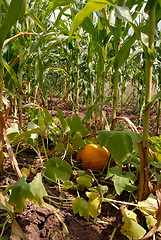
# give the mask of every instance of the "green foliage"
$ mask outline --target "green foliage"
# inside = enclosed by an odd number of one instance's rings
[[[44,202],[43,197],[48,195],[47,194],[46,191],[42,182],[42,177],[40,173],[38,173],[34,178],[32,182],[31,183],[27,183],[26,180],[26,176],[24,176],[16,182],[13,186],[9,202],[11,205],[15,206],[15,211],[18,212],[23,212],[23,211],[26,206],[26,201],[27,199],[34,203],[39,205],[43,205]]]
[[[71,166],[67,161],[63,161],[62,158],[53,157],[49,159],[48,160],[44,165],[46,168],[45,173],[44,173],[46,177],[54,181],[57,181],[59,179],[64,182],[65,181],[69,179],[73,171],[72,170]]]
[[[151,142],[151,146],[150,147],[155,155],[156,155],[156,157],[159,163],[161,163],[161,136],[159,137],[155,136],[153,137],[152,137],[148,140]]]
[[[2,46],[4,41],[6,38],[8,32],[13,25],[16,24],[16,23],[24,12],[25,4],[25,0],[12,0],[9,6],[7,13],[6,13],[4,18],[2,22],[2,24],[0,28],[0,37],[1,35],[0,42],[0,46]]]
[[[69,41],[73,33],[79,25],[81,25],[85,18],[93,12],[97,11],[103,8],[108,4],[109,4],[113,5],[113,1],[101,0],[99,2],[95,0],[90,0],[85,6],[83,9],[83,10],[76,14],[76,15],[72,23],[71,28],[69,34]]]
[[[134,184],[136,180],[136,175],[131,172],[127,172],[123,175],[121,172],[121,169],[117,167],[112,167],[112,169],[111,167],[107,173],[106,178],[106,179],[111,178],[114,184],[115,190],[118,195],[120,195],[124,190],[130,192],[134,192],[137,188]]]
[[[134,149],[137,150],[137,142],[141,140],[141,136],[138,134],[134,132],[126,131],[109,131],[103,130],[98,132],[98,139],[100,146],[104,146],[108,149],[110,153],[112,158],[114,159],[117,164],[121,165],[132,152]]]

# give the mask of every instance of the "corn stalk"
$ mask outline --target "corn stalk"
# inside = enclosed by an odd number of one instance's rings
[[[115,66],[114,78],[114,82],[113,99],[113,104],[112,121],[111,130],[114,130],[115,129],[116,121],[116,112],[117,106],[118,92],[118,88],[119,72],[119,66],[117,66],[116,68]],[[122,26],[122,20],[117,17],[116,18],[116,24],[117,32],[115,44],[115,57],[116,57],[118,52],[120,49],[120,45],[121,45],[120,41]],[[118,0],[118,6],[123,6],[124,4],[124,0]]]
[[[144,111],[143,126],[142,147],[140,151],[140,174],[139,189],[138,198],[140,201],[144,198],[146,198],[149,193],[149,170],[148,151],[149,153],[148,140],[149,121],[150,113],[150,106],[146,106]],[[153,61],[149,55],[150,54],[146,53],[146,58],[145,79],[145,106],[149,103],[151,102],[151,97],[152,81]],[[156,0],[152,3],[152,7],[149,10],[149,48],[154,55],[154,41],[155,21],[155,11],[158,0]]]

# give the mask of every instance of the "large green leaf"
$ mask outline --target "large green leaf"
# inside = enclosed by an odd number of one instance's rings
[[[44,186],[42,182],[42,177],[40,173],[38,173],[34,178],[32,182],[30,183],[29,184],[29,188],[30,194],[32,194],[31,198],[28,199],[31,201],[35,204],[39,205],[43,205],[44,203],[43,197],[48,195],[47,194],[47,193]]]
[[[94,41],[98,40],[97,39],[97,32],[90,18],[88,17],[86,17],[82,23],[82,26],[84,30],[92,35]],[[79,13],[80,11],[78,9],[72,8],[72,10],[74,13],[75,14]]]
[[[114,5],[112,0],[107,1],[109,0],[90,0],[80,12],[76,14],[76,15],[72,23],[71,28],[69,34],[69,40],[70,40],[73,33],[77,28],[80,24],[81,25],[85,18],[93,12],[97,11],[103,8],[108,4],[111,4],[113,7]]]
[[[74,136],[70,136],[70,139],[74,148],[77,149],[81,148],[79,147],[84,147],[85,145],[85,144],[80,134],[78,133],[77,132]]]
[[[20,212],[24,211],[23,210],[26,206],[26,201],[27,199],[34,203],[41,205],[44,203],[43,196],[47,196],[46,190],[45,189],[42,183],[42,177],[40,173],[38,173],[34,178],[32,182],[31,183],[27,183],[26,180],[26,176],[24,176],[15,183],[13,187],[11,195],[9,201],[10,204],[15,206],[15,211]]]
[[[134,132],[126,131],[109,131],[103,130],[98,132],[98,139],[100,146],[104,146],[107,147],[107,148],[111,154],[111,157],[115,160],[117,164],[121,165],[123,162],[133,150],[135,145],[135,148],[137,148],[137,142],[141,140],[141,136],[138,134]]]
[[[120,68],[127,60],[129,56],[131,46],[132,46],[134,42],[137,38],[138,37],[134,34],[135,35],[131,36],[125,40],[123,44],[118,52],[118,53],[115,59],[114,63],[114,67],[116,68]]]
[[[80,197],[78,197],[72,202],[72,206],[74,214],[80,213],[78,214],[81,216],[83,216],[86,220],[90,220],[89,219],[88,204],[85,200]]]
[[[4,18],[2,22],[2,26],[0,28],[0,46],[2,46],[7,34],[10,29],[19,19],[24,11],[25,7],[25,0],[12,0],[9,6],[7,13],[6,13]]]
[[[64,160],[64,161],[60,158],[53,157],[49,159],[44,165],[46,168],[45,172],[45,176],[54,181],[57,181],[59,179],[63,181],[64,182],[70,178],[73,171],[72,170],[71,166],[68,162]]]

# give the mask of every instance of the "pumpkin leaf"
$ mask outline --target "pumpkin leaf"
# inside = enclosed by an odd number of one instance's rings
[[[100,211],[101,205],[101,198],[99,194],[100,193],[90,192],[86,192],[86,194],[89,199],[87,203],[88,203],[88,211],[90,216],[94,218],[96,218]]]
[[[146,223],[149,230],[151,229],[156,225],[157,221],[152,215],[147,215],[149,216],[145,216],[146,220]]]
[[[126,208],[122,208],[121,211],[123,217],[122,218],[123,224],[120,231],[122,234],[126,236],[130,239],[140,239],[146,234],[146,230],[140,225],[137,222],[137,216],[134,212],[129,210]]]
[[[59,179],[63,181],[64,182],[70,178],[72,173],[73,172],[70,164],[65,161],[64,161],[60,158],[52,157],[47,162],[46,161],[44,165],[46,168],[45,173],[44,173],[47,178],[54,180],[52,181],[57,181]]]
[[[133,150],[135,146],[136,149],[137,142],[141,139],[141,136],[138,134],[134,132],[126,131],[109,131],[103,130],[98,132],[98,139],[100,146],[105,146],[109,151],[112,157],[118,165],[121,165],[126,159]]]
[[[97,190],[97,191],[100,195],[100,196],[104,197],[102,196],[108,192],[108,187],[105,185],[98,184],[97,187],[93,188]]]
[[[113,183],[114,181],[114,186],[117,193],[119,196],[122,192],[122,191],[126,189],[126,187],[129,183],[129,179],[125,177],[122,175],[123,176],[114,175],[112,179]]]
[[[93,179],[90,175],[82,175],[84,176],[80,176],[76,178],[77,183],[78,185],[78,189],[84,190],[84,188],[88,188],[87,189],[91,187],[94,180]]]
[[[72,206],[74,214],[78,214],[77,213],[81,216],[83,216],[88,222],[89,218],[88,205],[86,201],[83,199],[79,197],[78,197],[72,202]]]
[[[20,178],[14,185],[12,191],[9,201],[10,204],[14,206],[15,206],[15,211],[19,212],[21,213],[26,206],[26,201],[27,199],[36,204],[43,205],[44,202],[43,197],[43,196],[47,196],[46,190],[45,189],[42,183],[42,177],[40,173],[38,173],[34,178],[32,182],[31,183],[27,183],[26,181],[26,177],[25,175]]]
[[[158,206],[157,197],[152,194],[150,194],[147,199],[143,201],[139,201],[138,204],[140,206],[139,208],[145,215],[149,215],[156,216],[157,210],[158,210]]]
[[[71,134],[74,133],[80,133],[82,137],[87,135],[88,131],[82,123],[81,119],[78,115],[74,115],[72,118],[68,117],[66,119],[67,123],[70,128],[71,132]]]
[[[89,198],[88,202],[83,199],[79,197],[76,198],[72,203],[73,210],[74,214],[80,213],[78,214],[81,216],[82,216],[88,221],[90,216],[94,218],[96,218],[99,213],[101,204],[101,198],[98,193],[92,192],[86,192],[87,197]]]
[[[70,189],[73,190],[75,189],[75,186],[73,182],[68,180],[64,182],[63,185],[63,189],[66,190]]]
[[[81,148],[79,147],[84,147],[85,145],[85,144],[80,134],[78,133],[77,133],[73,136],[75,137],[70,136],[70,139],[74,148],[77,149]]]
[[[68,132],[70,129],[65,119],[64,118],[62,111],[58,108],[57,109],[57,113],[59,120],[59,122],[64,133]]]

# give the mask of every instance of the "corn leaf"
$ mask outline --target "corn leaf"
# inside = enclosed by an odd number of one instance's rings
[[[25,5],[25,0],[12,0],[9,6],[7,13],[6,13],[4,18],[2,22],[2,26],[0,28],[0,46],[2,46],[8,32],[11,28],[19,19],[24,11]]]
[[[97,11],[105,7],[106,5],[111,4],[113,7],[114,5],[112,0],[106,1],[108,0],[90,0],[80,12],[75,15],[77,16],[75,16],[73,21],[71,27],[69,34],[69,40],[70,40],[74,31],[76,30],[79,25],[81,25],[85,18],[93,12]]]

